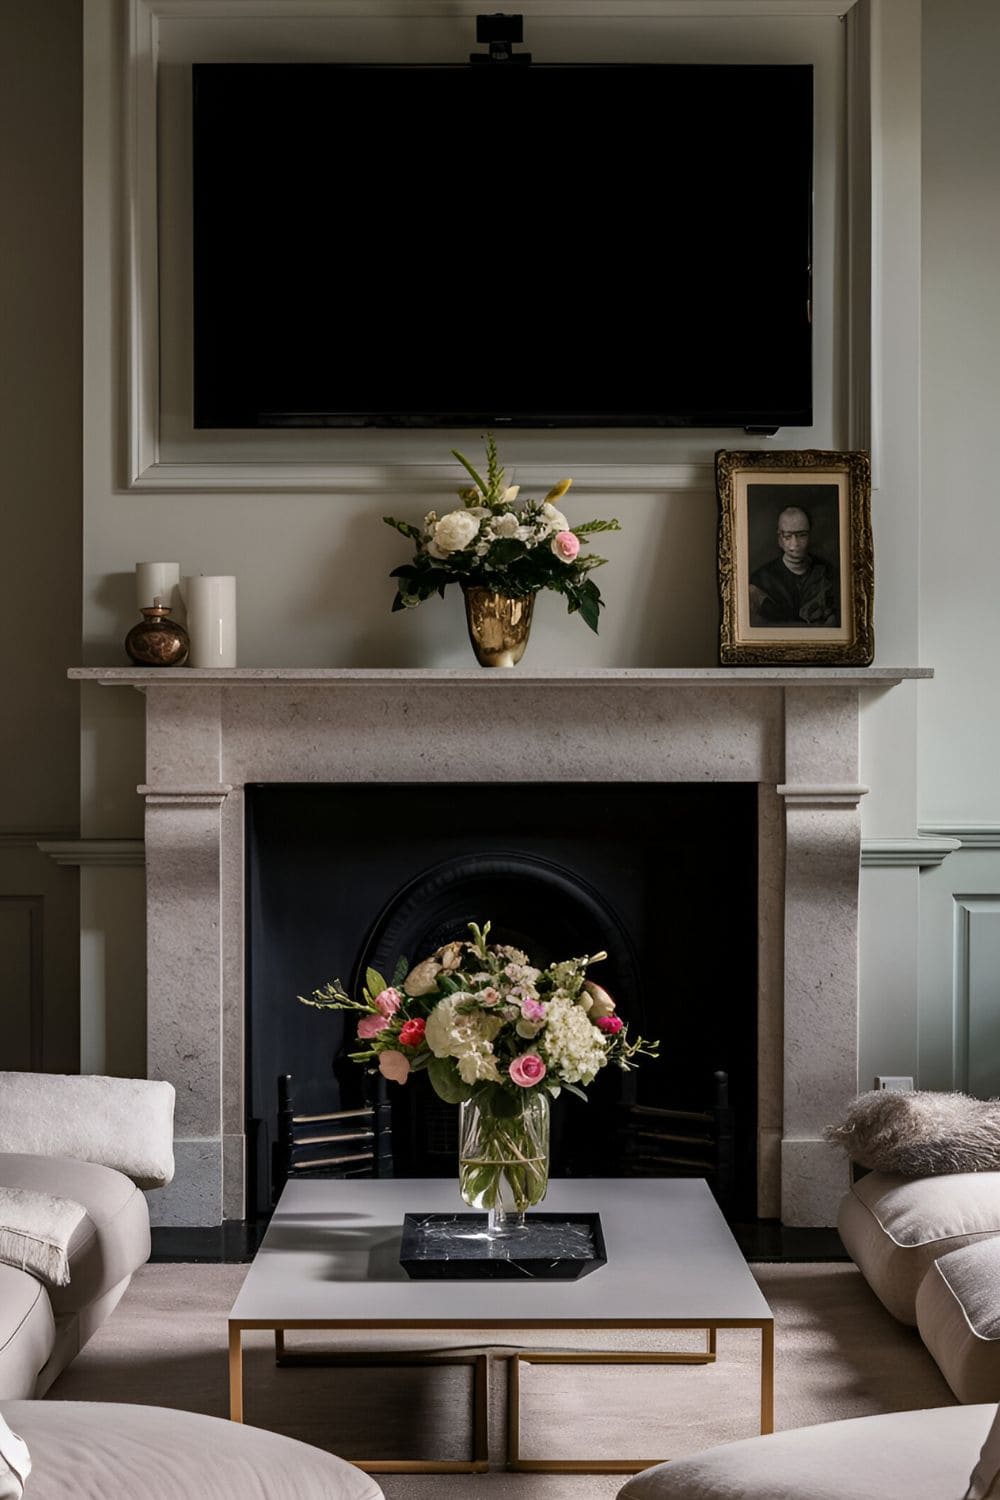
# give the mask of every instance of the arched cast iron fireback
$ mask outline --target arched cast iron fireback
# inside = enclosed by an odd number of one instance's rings
[[[642,1033],[644,1011],[642,977],[635,947],[619,916],[588,882],[563,865],[535,856],[500,850],[448,858],[417,875],[396,893],[377,918],[359,952],[352,993],[358,993],[369,965],[390,979],[401,955],[413,965],[449,942],[470,937],[468,923],[492,923],[488,941],[517,946],[539,968],[561,959],[606,951],[609,957],[593,967],[593,975],[614,997],[621,1013],[635,1032]],[[566,1095],[553,1115],[553,1165],[555,1172],[576,1175],[600,1170],[615,1133],[614,1122],[622,1103],[633,1096],[635,1075],[607,1068],[590,1087],[587,1105]],[[416,1074],[402,1089],[390,1088],[397,1169],[403,1174],[444,1171],[454,1162],[457,1145],[457,1111],[436,1098],[425,1074]]]

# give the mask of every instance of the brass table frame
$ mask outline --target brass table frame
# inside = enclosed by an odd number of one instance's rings
[[[236,1422],[243,1422],[244,1388],[242,1334],[249,1330],[273,1330],[277,1364],[404,1367],[469,1364],[473,1370],[472,1457],[468,1460],[350,1460],[369,1473],[478,1473],[488,1469],[488,1354],[442,1351],[319,1353],[289,1353],[285,1348],[286,1330],[366,1331],[392,1329],[416,1331],[537,1329],[575,1331],[646,1330],[705,1330],[707,1337],[706,1351],[623,1352],[514,1350],[504,1356],[508,1359],[507,1468],[520,1472],[635,1473],[664,1459],[564,1459],[520,1458],[520,1364],[708,1364],[717,1359],[717,1329],[760,1329],[760,1433],[773,1433],[774,1365],[774,1319],[701,1319],[637,1319],[626,1322],[490,1320],[378,1321],[349,1322],[325,1319],[263,1320],[229,1320],[230,1418]]]

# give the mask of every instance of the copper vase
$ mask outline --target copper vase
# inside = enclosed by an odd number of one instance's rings
[[[512,597],[479,586],[463,586],[469,636],[479,664],[484,667],[512,668],[521,658],[528,642],[535,594]]]
[[[189,651],[189,638],[186,629],[177,622],[169,618],[170,609],[160,606],[142,608],[143,620],[132,627],[125,639],[125,650],[131,661],[139,665],[158,667],[182,666],[187,662]]]

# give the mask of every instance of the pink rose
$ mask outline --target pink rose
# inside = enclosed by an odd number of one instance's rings
[[[553,537],[550,546],[552,552],[560,560],[569,564],[575,560],[580,550],[580,542],[577,536],[571,531],[560,531]]]
[[[383,1014],[371,1014],[363,1017],[359,1022],[357,1032],[359,1039],[369,1040],[375,1037],[388,1026],[388,1018]]]
[[[379,1056],[379,1069],[383,1076],[390,1080],[401,1084],[405,1082],[411,1070],[411,1065],[408,1059],[398,1050],[385,1050]]]
[[[616,1015],[598,1017],[595,1022],[596,1027],[603,1033],[607,1035],[614,1036],[623,1030],[624,1023],[621,1018]]]
[[[402,1045],[409,1047],[418,1047],[424,1040],[426,1025],[424,1018],[415,1018],[404,1022],[399,1034],[399,1040]]]
[[[521,1006],[522,1015],[526,1019],[532,1021],[541,1021],[545,1019],[546,1012],[546,1008],[544,1004],[530,997],[523,1000]]]
[[[518,1085],[526,1088],[538,1083],[544,1078],[547,1070],[543,1061],[537,1054],[529,1052],[514,1059],[510,1065],[508,1070],[511,1080]]]
[[[402,1003],[402,997],[394,987],[387,987],[378,994],[372,1002],[382,1016],[389,1017],[397,1011]]]

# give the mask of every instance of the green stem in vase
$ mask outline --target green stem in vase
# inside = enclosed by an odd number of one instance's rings
[[[464,1105],[460,1133],[460,1184],[463,1200],[477,1208],[522,1212],[544,1199],[548,1181],[548,1099],[528,1096],[524,1112],[514,1116],[498,1117],[472,1103]]]

